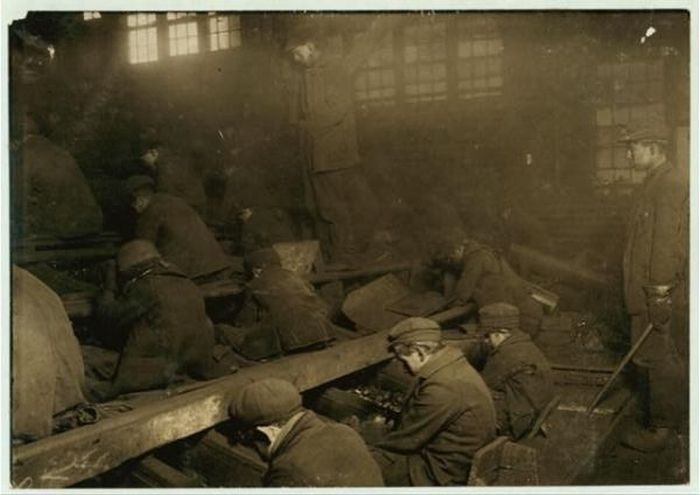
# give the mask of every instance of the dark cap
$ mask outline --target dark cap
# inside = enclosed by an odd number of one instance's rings
[[[440,342],[442,338],[442,333],[439,324],[433,320],[419,317],[411,317],[400,322],[390,329],[388,339],[391,347],[397,344],[404,344],[420,342]]]
[[[290,382],[274,378],[268,378],[253,382],[243,387],[231,403],[229,407],[230,416],[250,426],[268,425],[282,421],[302,410],[302,398],[296,387]]]
[[[519,311],[517,307],[506,303],[495,303],[484,306],[479,310],[480,326],[483,331],[487,332],[491,330],[506,329],[510,330],[519,328]]]
[[[160,259],[160,255],[154,244],[149,241],[141,239],[135,239],[124,244],[119,250],[117,256],[117,263],[119,271],[123,273],[128,271],[138,266],[154,260]]]
[[[155,190],[155,183],[153,179],[149,176],[143,175],[135,175],[128,178],[125,182],[125,189],[129,194],[133,194],[140,190],[147,189]]]

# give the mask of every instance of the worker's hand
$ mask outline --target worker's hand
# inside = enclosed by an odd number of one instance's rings
[[[671,318],[672,310],[672,302],[670,297],[649,297],[647,300],[647,304],[649,320],[652,324],[655,330],[664,330]]]
[[[253,215],[253,210],[249,208],[243,208],[245,209],[241,209],[238,213],[238,219],[242,222],[244,223],[248,221]]]

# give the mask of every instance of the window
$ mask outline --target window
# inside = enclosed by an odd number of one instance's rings
[[[394,47],[393,36],[390,32],[384,39],[381,46],[368,59],[361,69],[359,69],[355,82],[355,93],[357,101],[367,104],[376,104],[381,105],[394,103],[396,94],[396,86],[394,74]]]
[[[213,12],[209,14],[209,28],[210,50],[212,51],[229,49],[237,47],[241,45],[241,36],[240,17],[236,15],[218,15]]]
[[[599,65],[597,73],[600,85],[596,113],[597,140],[596,175],[598,185],[604,187],[612,185],[630,186],[642,182],[645,177],[645,172],[634,170],[628,158],[626,144],[618,142],[623,128],[634,128],[664,120],[665,108],[663,101],[663,61],[646,62],[642,61]]]
[[[101,14],[99,12],[93,11],[91,12],[83,12],[83,18],[85,21],[89,21],[99,19],[101,18]]]
[[[171,21],[168,27],[169,55],[174,56],[192,54],[199,52],[199,43],[198,26],[195,13],[178,13],[170,12],[166,14],[166,20]]]
[[[459,98],[471,98],[501,94],[503,84],[501,55],[503,50],[503,43],[501,39],[494,19],[484,15],[472,16],[466,15],[460,17],[457,22],[458,29],[457,44],[457,89]]]
[[[134,64],[154,61],[158,59],[157,29],[155,25],[156,19],[155,13],[127,14],[129,58],[130,63]]]
[[[447,95],[447,64],[446,21],[426,18],[417,25],[404,27],[404,45],[403,49],[404,65],[404,88],[407,101],[411,102],[420,101],[443,100]]]

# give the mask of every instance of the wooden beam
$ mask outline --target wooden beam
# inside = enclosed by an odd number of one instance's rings
[[[376,334],[344,342],[323,350],[290,356],[257,366],[242,369],[230,376],[199,388],[96,423],[14,448],[12,452],[12,478],[14,487],[35,488],[52,488],[69,486],[107,471],[138,455],[206,429],[228,419],[228,405],[237,390],[248,383],[267,377],[283,378],[292,382],[301,390],[305,391],[389,359],[386,343],[387,330]]]
[[[131,475],[140,485],[152,488],[191,488],[202,487],[197,482],[197,480],[189,477],[180,471],[151,455],[143,459],[134,469]]]
[[[409,262],[397,263],[373,266],[359,270],[335,271],[325,271],[308,275],[307,279],[314,284],[330,282],[340,280],[345,280],[368,277],[410,270],[413,264]]]

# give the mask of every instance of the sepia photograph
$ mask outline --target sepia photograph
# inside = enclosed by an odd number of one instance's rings
[[[381,493],[383,488],[440,487],[446,494],[507,487],[519,494],[553,486],[590,494],[602,488],[622,493],[692,493],[697,485],[697,292],[694,238],[697,176],[697,4],[677,2],[667,8],[587,9],[574,7],[509,10],[480,5],[373,10],[241,7],[180,4],[163,9],[134,4],[134,10],[32,10],[3,19],[4,83],[2,170],[6,219],[3,229],[3,405],[4,490],[58,492],[67,489],[225,489],[231,494],[270,488],[362,489],[362,493]]]

